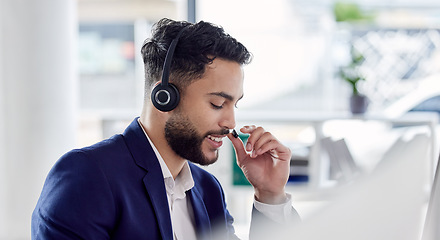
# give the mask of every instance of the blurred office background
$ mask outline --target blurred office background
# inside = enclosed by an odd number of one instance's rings
[[[424,134],[427,138],[426,156],[420,160],[423,170],[424,180],[429,186],[438,152],[437,126],[440,109],[440,2],[433,0],[344,1],[322,0],[277,0],[271,1],[227,0],[0,0],[0,239],[30,239],[30,218],[48,171],[58,158],[68,150],[89,145],[122,131],[140,112],[143,99],[143,67],[139,49],[155,22],[164,17],[180,20],[207,21],[220,25],[229,33],[243,43],[254,55],[253,63],[245,67],[245,98],[238,104],[237,124],[257,123],[265,126],[293,149],[292,171],[288,189],[300,214],[306,217],[313,214],[328,202],[328,196],[342,185],[349,183],[358,175],[371,172],[402,137]],[[250,217],[252,191],[234,166],[231,146],[226,143],[218,163],[206,168],[218,176],[226,191],[231,212],[236,218],[238,234],[245,239]],[[342,79],[340,72],[342,68],[352,67],[355,62],[354,72],[365,79],[358,84],[358,90],[369,98],[366,114],[354,115],[350,112],[349,101],[352,91],[350,84]],[[361,56],[362,61],[356,63],[355,56]]]

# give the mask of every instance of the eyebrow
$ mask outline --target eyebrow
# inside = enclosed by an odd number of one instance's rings
[[[235,98],[231,95],[224,92],[214,92],[207,94],[210,95],[222,97],[230,101],[233,101],[234,99]],[[236,100],[238,101],[243,98],[243,95],[242,95]]]

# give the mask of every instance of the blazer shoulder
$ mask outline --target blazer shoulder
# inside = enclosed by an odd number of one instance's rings
[[[105,159],[109,159],[109,156],[114,156],[118,152],[123,152],[118,149],[124,148],[121,141],[123,139],[119,136],[115,135],[115,136],[90,146],[71,150],[60,157],[53,166],[47,177],[47,181],[60,178],[74,182],[75,181],[90,181],[91,179],[95,180],[99,178],[106,178],[102,168],[103,167],[101,162]],[[84,182],[83,184],[90,186]]]
[[[117,134],[107,139],[105,139],[92,145],[77,149],[72,150],[73,153],[80,152],[87,154],[91,154],[91,153],[95,154],[104,153],[111,153],[119,150],[124,147],[125,147],[125,142],[123,137],[121,134]]]
[[[129,152],[122,135],[118,134],[94,144],[89,146],[84,147],[71,150],[63,155],[59,158],[55,165],[66,163],[73,164],[77,164],[86,163],[89,165],[93,162],[97,163],[104,159],[109,159],[114,158],[119,155],[123,154],[127,155],[128,151]]]
[[[52,232],[44,231],[40,233],[42,234],[65,235],[76,235],[86,239],[92,236],[97,236],[101,233],[106,233],[107,231],[101,229],[110,229],[115,223],[116,208],[111,188],[105,175],[98,165],[96,161],[87,156],[87,149],[75,149],[63,155],[54,165],[48,175],[44,184],[43,189],[32,216],[32,227],[33,235],[42,230],[50,228]],[[89,229],[99,229],[100,233],[89,231]],[[68,229],[64,228],[69,225]]]

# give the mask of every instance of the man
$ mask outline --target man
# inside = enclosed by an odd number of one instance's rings
[[[156,24],[152,37],[145,42],[142,51],[145,68],[145,98],[141,116],[133,121],[123,133],[89,147],[71,151],[60,158],[48,175],[39,200],[32,216],[32,239],[235,239],[233,219],[227,210],[223,190],[215,177],[194,164],[209,165],[217,160],[219,147],[226,136],[231,140],[236,151],[238,164],[255,190],[255,198],[251,234],[257,233],[261,226],[280,226],[298,216],[291,206],[290,196],[285,193],[284,189],[289,173],[290,150],[262,127],[246,126],[239,131],[249,135],[246,146],[230,132],[235,126],[234,112],[236,104],[243,96],[243,65],[250,62],[251,55],[243,45],[227,34],[220,27],[204,22],[194,24],[163,19]]]

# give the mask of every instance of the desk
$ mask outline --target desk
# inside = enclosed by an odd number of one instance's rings
[[[238,123],[243,124],[255,124],[262,125],[270,123],[275,124],[305,124],[313,126],[315,130],[315,141],[310,155],[309,170],[310,187],[315,188],[320,188],[324,180],[322,176],[323,167],[320,160],[320,155],[322,146],[319,140],[325,137],[323,131],[323,124],[328,121],[333,120],[352,120],[375,121],[406,126],[427,126],[429,130],[431,139],[430,163],[430,179],[434,179],[434,174],[438,157],[438,148],[436,126],[439,122],[439,118],[437,113],[419,112],[411,112],[404,116],[397,118],[393,118],[382,116],[369,114],[361,115],[353,115],[350,113],[333,113],[311,112],[268,111],[238,111],[236,118]]]

